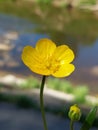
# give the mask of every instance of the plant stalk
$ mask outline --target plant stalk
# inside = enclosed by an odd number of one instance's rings
[[[40,105],[42,116],[44,128],[44,130],[48,130],[46,120],[44,107],[43,94],[44,88],[46,77],[47,76],[43,76],[42,79],[40,91]]]
[[[74,121],[72,119],[70,122],[70,130],[74,130],[73,125],[74,125]]]

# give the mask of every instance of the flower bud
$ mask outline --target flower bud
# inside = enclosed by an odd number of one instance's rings
[[[73,121],[78,121],[79,120],[81,116],[81,112],[78,106],[76,104],[72,106],[71,105],[70,110],[68,114],[69,118]]]

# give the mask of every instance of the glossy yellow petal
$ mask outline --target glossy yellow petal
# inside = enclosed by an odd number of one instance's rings
[[[44,39],[39,40],[36,45],[36,49],[37,53],[39,53],[40,56],[44,58],[48,58],[48,57],[52,56],[53,53],[56,48],[56,47],[55,43],[48,39],[44,38]]]
[[[47,67],[36,65],[31,65],[33,66],[29,66],[30,70],[38,74],[42,75],[46,75],[47,76],[51,74],[50,72],[51,71],[45,68]]]
[[[68,76],[73,72],[75,68],[73,64],[62,64],[56,72],[52,74],[54,77],[64,77]]]
[[[33,64],[33,56],[35,52],[35,49],[34,48],[30,46],[27,46],[23,48],[22,55],[21,56],[22,60],[26,66],[27,65],[29,68],[30,64]]]
[[[68,63],[72,62],[74,58],[74,54],[72,50],[67,46],[66,45],[63,45],[59,46],[55,49],[53,57],[59,61],[62,61],[63,63],[63,61],[67,63]]]
[[[44,75],[50,75],[50,71],[46,69],[48,68],[45,67],[46,61],[44,61],[43,57],[40,57],[36,51],[35,48],[34,48],[30,46],[26,46],[27,47],[24,47],[22,54],[21,58],[22,56],[22,61],[23,61],[25,65],[29,67],[29,69],[36,73]]]
[[[74,55],[72,51],[68,46],[64,45],[63,45],[56,47],[55,42],[54,44],[51,40],[47,39],[42,39],[38,41],[35,48],[34,48],[30,46],[28,46],[24,47],[22,54],[22,60],[27,67],[34,72],[42,75],[52,75],[56,77],[63,77],[67,76],[72,73],[72,72],[74,69],[74,65],[70,64],[69,63],[74,59]]]

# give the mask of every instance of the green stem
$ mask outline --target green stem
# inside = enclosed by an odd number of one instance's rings
[[[42,116],[44,126],[44,130],[48,130],[45,116],[44,104],[43,97],[43,93],[45,82],[46,76],[43,76],[41,84],[40,93],[40,104]]]
[[[74,121],[72,119],[70,122],[70,130],[74,130],[73,125],[74,125]]]

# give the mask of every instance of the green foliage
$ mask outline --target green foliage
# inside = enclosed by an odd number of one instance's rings
[[[62,80],[55,78],[48,78],[46,84],[47,82],[47,87],[52,89],[66,93],[68,93],[74,95],[75,99],[76,102],[79,103],[84,103],[86,100],[86,95],[87,95],[89,91],[88,86],[81,85],[74,87],[73,84],[70,84],[72,83],[66,80]],[[18,86],[20,87],[18,88],[24,89],[28,89],[39,88],[40,86],[40,85],[39,81],[35,78],[29,78]]]
[[[96,117],[97,112],[98,108],[98,106],[94,106],[88,114],[80,130],[89,130],[91,127]]]
[[[28,78],[28,79],[24,81],[24,82],[19,85],[19,88],[25,89],[29,89],[32,88],[30,89],[35,88],[39,88],[40,86],[39,81],[35,78]]]
[[[88,94],[89,90],[87,86],[80,85],[75,87],[74,87],[72,83],[68,81],[63,79],[63,80],[55,78],[49,78],[49,76],[46,83],[47,85],[47,87],[52,89],[66,93],[72,94],[75,98],[75,102],[80,103],[87,103],[85,102],[86,100],[86,95]],[[13,88],[19,87],[19,89],[31,89],[40,88],[40,83],[38,79],[30,77],[30,78],[27,79],[22,83],[17,86],[16,85],[12,85],[16,87]],[[6,100],[7,95],[6,97],[2,97],[2,95],[0,95],[0,100]],[[19,103],[17,104],[21,104],[22,100],[24,102],[23,99],[24,101],[24,98],[20,98]],[[10,96],[8,99],[13,100],[12,102],[14,102],[14,99],[12,99],[14,98],[10,99]],[[25,102],[24,104],[25,107]]]
[[[86,98],[87,93],[88,95],[89,90],[87,86],[77,86],[74,90],[73,94],[74,92],[75,101],[79,103],[84,103]]]
[[[0,88],[4,87],[3,86],[1,82],[0,84]]]
[[[53,89],[58,90],[60,89],[60,83],[58,79],[56,77],[54,80],[51,78],[50,77],[47,81],[47,85],[48,87]]]
[[[68,81],[63,79],[63,80],[55,78],[49,78],[49,76],[46,83],[47,85],[47,87],[52,89],[66,93],[72,94],[75,98],[75,102],[80,103],[85,103],[86,99],[86,95],[87,95],[89,91],[87,86],[80,85],[75,87],[74,87],[72,83]],[[16,86],[17,87],[20,89],[31,89],[40,88],[40,83],[38,79],[30,77],[30,78],[27,79],[23,82],[17,86],[15,85],[17,84],[13,85],[15,90]],[[0,99],[2,100],[2,98],[6,100],[5,98],[7,97],[2,97],[2,95],[0,95]],[[2,85],[0,85],[1,87],[2,89]],[[8,98],[9,100],[10,98],[10,97]],[[23,98],[20,99],[23,100]],[[10,99],[12,100],[13,100],[15,99]]]
[[[88,95],[89,90],[87,86],[81,85],[74,87],[73,84],[70,84],[72,83],[66,80],[62,80],[55,78],[48,78],[46,84],[47,82],[47,87],[52,89],[66,93],[68,93],[74,95],[75,99],[76,102],[79,103],[84,103],[86,98],[87,93]],[[24,82],[19,85],[19,88],[24,89],[29,89],[40,88],[40,82],[35,78],[28,78],[28,79],[24,81]]]
[[[9,94],[1,93],[0,94],[0,102],[3,102],[1,101],[6,102],[7,101],[8,103],[12,102],[10,103],[15,103],[17,99],[15,95],[14,96]]]
[[[57,90],[67,93],[72,93],[73,92],[73,88],[71,83],[67,81],[58,79],[57,78],[51,79],[53,78],[49,78],[47,81],[47,85],[50,89],[51,88],[55,90]]]
[[[45,4],[49,4],[53,1],[51,0],[35,0],[39,3]]]
[[[80,3],[81,4],[86,5],[87,4],[92,5],[96,4],[96,0],[81,0]]]
[[[75,87],[69,82],[65,80],[61,80],[56,78],[55,79],[49,78],[47,81],[47,85],[48,87],[53,89],[56,90],[61,91],[65,93],[69,93],[73,95],[74,95],[75,99],[76,102],[79,103],[84,103],[86,100],[86,95],[87,95],[89,91],[88,86],[81,85],[80,87],[80,85]]]
[[[17,106],[24,108],[29,108],[33,107],[33,103],[31,98],[24,96],[26,95],[21,95],[20,97],[19,95],[17,102],[16,101]]]
[[[13,103],[17,105],[18,107],[25,108],[37,108],[37,106],[35,102],[36,101],[34,101],[29,97],[25,95],[17,95],[19,94],[16,95],[12,94],[0,93],[0,102],[4,102]]]
[[[16,2],[18,0],[0,0],[0,2]]]

